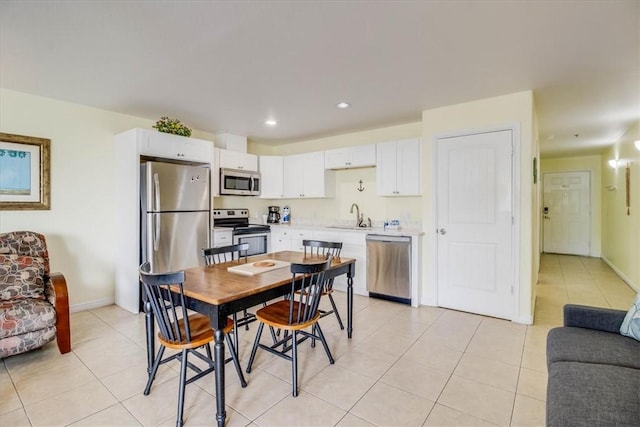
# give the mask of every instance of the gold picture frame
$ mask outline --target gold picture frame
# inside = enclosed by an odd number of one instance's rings
[[[0,133],[0,210],[50,210],[50,139],[4,133]]]

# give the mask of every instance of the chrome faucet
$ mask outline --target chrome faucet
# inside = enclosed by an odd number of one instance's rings
[[[354,206],[356,210],[356,227],[360,227],[362,225],[363,219],[360,213],[358,205],[355,203],[351,204],[350,213],[353,213]]]

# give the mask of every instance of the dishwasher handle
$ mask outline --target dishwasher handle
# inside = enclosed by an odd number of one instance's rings
[[[366,234],[366,242],[377,242],[400,243],[411,243],[411,237],[405,236],[392,236],[384,235]]]

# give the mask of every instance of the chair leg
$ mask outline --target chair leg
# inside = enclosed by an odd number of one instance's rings
[[[233,363],[239,377],[242,387],[245,388],[247,384],[243,375],[238,359],[237,350],[234,346],[228,334],[226,336],[227,344],[229,347]]]
[[[187,358],[188,350],[182,350],[181,361],[181,367],[179,387],[178,406],[178,410],[176,422],[176,427],[181,427],[183,424],[184,395],[185,389],[186,378],[187,362]]]
[[[328,296],[334,312],[339,323],[341,331],[342,330],[344,330],[343,322],[342,321],[340,316],[336,305],[332,295],[333,294],[329,293]]]
[[[233,316],[234,332],[234,341],[236,349],[239,349],[238,329],[237,320],[237,313],[234,313]]]
[[[243,315],[245,319],[247,318],[248,314],[246,308],[243,312]],[[245,325],[245,330],[248,331],[249,329],[249,325],[247,322]]]
[[[297,366],[297,332],[295,329],[292,334],[293,338],[292,347],[292,374],[293,390],[293,394],[292,392],[293,397],[298,397],[297,371],[298,373]]]
[[[335,362],[333,358],[325,338],[318,323],[315,324],[315,329],[328,357],[330,364],[334,364]]]
[[[164,346],[160,346],[157,355],[155,359],[150,373],[148,379],[147,384],[144,391],[144,395],[148,395],[150,393],[150,389],[154,380],[164,352],[165,348]]]
[[[260,340],[264,325],[264,323],[260,323],[258,327],[258,330],[255,338],[250,357],[246,371],[247,373],[251,373],[251,369],[254,359],[258,346]]]

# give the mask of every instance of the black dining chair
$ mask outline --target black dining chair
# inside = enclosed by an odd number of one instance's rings
[[[260,348],[291,362],[292,366],[293,397],[298,396],[298,357],[297,346],[307,339],[320,340],[331,364],[335,363],[318,321],[320,317],[318,308],[323,292],[327,275],[326,273],[331,263],[331,255],[326,261],[314,264],[291,264],[292,281],[288,298],[268,305],[260,309],[256,313],[259,324],[246,372],[250,373],[257,349]],[[260,343],[261,334],[266,324],[273,333],[275,327],[285,331],[283,338],[272,345],[267,345]]]
[[[144,392],[144,396],[149,394],[158,369],[160,365],[175,359],[179,360],[181,364],[179,384],[178,407],[176,422],[177,426],[183,426],[184,393],[186,385],[197,380],[213,371],[215,367],[215,362],[212,357],[210,344],[214,339],[214,331],[211,326],[209,317],[199,314],[188,314],[183,287],[185,276],[183,271],[164,273],[149,273],[149,263],[144,263],[139,270],[139,274],[148,304],[150,305],[159,330],[158,335],[160,346],[154,360]],[[224,329],[225,337],[231,356],[225,362],[232,360],[243,388],[247,385],[238,361],[236,349],[229,335],[235,329],[232,319],[227,319],[227,323]],[[208,367],[203,369],[188,361],[189,354],[197,357],[206,363]],[[180,351],[163,359],[166,348]],[[193,376],[187,379],[187,367],[195,372]],[[204,349],[206,354],[197,350]]]
[[[332,242],[316,240],[303,240],[303,243],[305,258],[308,254],[312,256],[321,256],[327,258],[330,256],[335,258],[339,258],[343,244],[340,242]],[[325,317],[332,314],[335,314],[341,330],[344,330],[343,323],[332,294],[333,294],[333,279],[331,279],[326,281],[323,295],[326,295],[329,299],[332,309],[330,310],[320,310],[321,318]]]
[[[206,265],[213,265],[232,261],[247,262],[247,253],[249,249],[249,244],[246,243],[202,249],[202,255]],[[254,314],[250,313],[245,309],[243,312],[242,317],[238,318],[237,313],[232,314],[235,331],[234,337],[236,349],[239,349],[238,330],[240,327],[244,326],[247,331],[249,328],[249,324],[256,321],[256,318]]]

